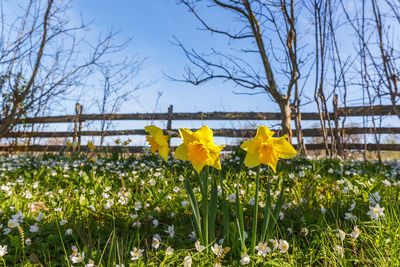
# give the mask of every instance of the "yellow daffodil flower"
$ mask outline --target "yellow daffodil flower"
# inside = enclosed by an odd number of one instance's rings
[[[294,157],[297,153],[290,143],[286,140],[286,136],[276,138],[272,137],[275,133],[265,126],[258,126],[257,133],[254,139],[246,141],[240,147],[247,152],[244,162],[246,166],[251,168],[260,165],[261,163],[269,165],[273,170],[276,173],[276,166],[279,159],[280,158],[286,159]]]
[[[95,150],[96,148],[96,147],[93,143],[89,141],[88,143],[88,147],[92,150]]]
[[[215,145],[213,141],[213,131],[206,125],[201,128],[195,132],[193,132],[187,128],[183,128],[179,129],[180,135],[184,143],[177,147],[175,154],[176,158],[181,160],[190,161],[195,170],[199,173],[205,165],[211,166],[219,170],[221,169],[220,160],[220,151],[226,146]]]
[[[168,141],[170,137],[163,134],[163,131],[159,128],[153,125],[151,125],[145,127],[145,131],[151,135],[146,135],[146,138],[152,148],[150,149],[153,154],[156,154],[157,149],[160,155],[167,163],[169,151]]]

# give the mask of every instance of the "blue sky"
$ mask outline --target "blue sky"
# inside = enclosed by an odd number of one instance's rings
[[[138,98],[139,104],[134,99],[122,107],[121,112],[154,112],[158,91],[162,92],[156,112],[165,112],[170,104],[174,105],[174,111],[181,112],[214,111],[279,111],[278,106],[270,102],[266,95],[249,96],[232,94],[233,91],[240,91],[240,88],[235,88],[233,84],[216,81],[209,82],[201,86],[194,86],[189,84],[169,81],[163,77],[163,72],[178,78],[184,73],[184,67],[187,62],[181,49],[172,44],[174,35],[189,48],[199,48],[205,46],[225,47],[228,39],[216,36],[212,36],[207,32],[197,30],[200,26],[197,20],[187,10],[184,6],[176,4],[174,0],[162,0],[130,1],[126,0],[116,1],[98,0],[94,6],[93,1],[86,0],[74,1],[74,10],[76,14],[81,13],[86,20],[94,20],[94,24],[90,27],[96,32],[102,31],[106,32],[111,28],[121,31],[119,35],[120,40],[133,37],[133,41],[126,53],[137,54],[143,57],[148,57],[136,81],[150,82],[155,81],[151,86],[142,89],[135,94]],[[226,20],[231,19],[222,13],[217,14],[211,14],[211,19]]]

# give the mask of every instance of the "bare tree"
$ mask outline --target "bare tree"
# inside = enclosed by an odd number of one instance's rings
[[[373,106],[379,104],[391,103],[394,112],[400,119],[400,113],[397,107],[398,102],[400,98],[398,83],[400,71],[398,67],[400,56],[400,41],[396,35],[400,27],[400,21],[398,17],[400,10],[400,5],[398,1],[386,1],[365,0],[350,3],[350,7],[348,7],[349,3],[341,0],[341,6],[349,24],[354,32],[358,44],[356,52],[359,63],[359,67],[356,70],[360,77],[357,85],[361,88],[363,95],[363,104]],[[375,142],[377,144],[379,161],[381,161],[380,144],[380,136],[376,130],[382,123],[382,118],[373,114],[371,122],[366,121],[363,117],[363,123],[365,127],[368,123],[372,123]],[[366,152],[364,149],[364,157],[366,160]],[[364,134],[364,140],[366,143],[366,137]]]
[[[397,33],[400,28],[400,5],[399,1],[383,0],[385,1],[367,0],[360,1],[357,6],[354,2],[351,9],[346,7],[347,2],[340,0],[342,9],[360,44],[358,54],[363,53],[366,63],[361,63],[365,70],[363,78],[364,83],[368,82],[368,86],[375,91],[374,101],[389,100],[393,106],[393,110],[400,119],[400,112],[396,106],[400,98],[400,92],[398,86],[400,71],[399,67],[400,51],[400,41],[397,37]]]
[[[85,37],[89,24],[85,23],[82,18],[78,23],[71,22],[68,18],[71,2],[58,0],[28,0],[16,5],[15,3],[2,1],[0,5],[1,24],[0,41],[0,92],[2,96],[0,103],[1,112],[0,117],[0,137],[6,135],[24,116],[37,114],[41,110],[49,107],[49,105],[65,97],[72,90],[82,85],[84,80],[91,75],[95,64],[99,64],[105,56],[120,51],[126,47],[128,41],[116,45],[112,43],[116,33],[110,32],[104,36],[100,35],[94,43],[89,42]],[[8,10],[12,7],[15,9],[19,8],[18,12],[23,14],[17,18],[6,16],[13,13]]]
[[[330,42],[330,62],[332,67],[333,75],[333,91],[336,96],[339,95],[340,99],[341,97],[343,107],[346,108],[347,104],[348,90],[347,84],[348,86],[347,78],[346,74],[348,69],[352,66],[351,61],[351,57],[347,56],[345,60],[343,60],[343,56],[339,48],[339,41],[337,36],[340,29],[341,25],[343,25],[342,21],[342,17],[339,11],[339,2],[334,0],[328,0],[328,22],[329,26]],[[343,147],[345,132],[344,133],[346,118],[346,114],[344,114],[341,125],[341,130],[339,130],[339,117],[334,118],[335,120],[335,133],[336,145],[337,151],[340,156],[345,156],[343,149]],[[334,109],[337,109],[338,103],[338,98],[334,96]],[[338,116],[337,112],[334,116]]]
[[[183,79],[174,79],[198,85],[214,79],[220,79],[232,82],[238,86],[250,90],[242,94],[254,94],[267,93],[280,108],[282,133],[287,134],[290,141],[292,136],[291,121],[291,102],[292,92],[297,88],[300,77],[299,65],[304,64],[304,60],[298,56],[301,48],[298,44],[298,23],[297,19],[300,12],[300,6],[296,5],[294,0],[244,0],[240,1],[234,0],[180,0],[179,3],[187,6],[189,10],[198,20],[205,29],[213,34],[217,34],[226,37],[230,43],[236,42],[242,47],[240,51],[228,50],[221,52],[211,47],[211,53],[204,55],[192,49],[187,49],[181,42],[177,41],[178,45],[182,48],[190,64],[187,68]],[[223,25],[235,25],[231,27],[214,26],[209,23],[206,17],[200,14],[202,3],[208,8],[223,10],[233,15],[235,18]],[[254,55],[258,62],[251,65]]]
[[[400,44],[398,39],[394,38],[394,36],[400,29],[400,1],[391,1],[387,0],[382,4],[383,8],[388,9],[387,14],[382,14],[381,8],[377,0],[371,0],[374,21],[375,23],[375,31],[377,38],[377,42],[379,46],[379,52],[376,56],[380,57],[380,61],[376,61],[374,55],[370,54],[373,65],[377,72],[381,73],[380,80],[383,86],[377,86],[375,87],[378,94],[383,96],[388,95],[393,106],[393,110],[400,119],[400,111],[396,106],[400,98],[400,92],[398,83],[400,78],[399,60],[400,58]]]

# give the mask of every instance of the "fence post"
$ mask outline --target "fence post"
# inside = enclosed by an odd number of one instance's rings
[[[77,140],[78,134],[78,122],[79,112],[79,108],[80,104],[78,103],[76,103],[75,110],[74,125],[74,129],[73,142],[74,144]]]
[[[333,114],[335,126],[334,132],[335,138],[336,148],[337,152],[341,157],[343,153],[343,151],[341,145],[341,143],[339,131],[339,116],[340,116],[338,112],[338,102],[337,98],[338,98],[337,94],[334,94],[333,101]]]
[[[168,108],[168,115],[167,130],[171,131],[172,130],[172,126],[173,112],[173,105],[170,105]],[[170,146],[170,138],[168,141],[168,145]]]
[[[79,111],[78,120],[79,124],[78,131],[78,151],[80,151],[81,141],[82,124],[81,116],[83,111],[83,105],[79,105]]]

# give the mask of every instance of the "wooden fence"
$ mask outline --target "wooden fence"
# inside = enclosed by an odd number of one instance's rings
[[[172,122],[177,121],[188,120],[192,121],[197,120],[203,121],[214,120],[232,121],[237,120],[253,121],[256,120],[281,120],[280,113],[243,112],[173,113],[173,106],[170,106],[167,113],[143,113],[121,114],[82,114],[82,105],[76,104],[76,115],[28,118],[22,119],[17,123],[24,124],[74,123],[74,130],[70,132],[13,132],[6,136],[8,138],[65,138],[72,137],[74,142],[78,144],[77,148],[81,151],[88,151],[88,146],[81,146],[81,136],[110,136],[133,135],[147,135],[143,129],[139,129],[104,131],[82,131],[83,123],[88,121],[121,120],[134,120],[138,121],[143,120],[149,121],[160,120],[167,121],[167,131],[172,134],[178,131],[172,128]],[[334,108],[334,112],[328,114],[336,126],[341,117],[378,116],[390,116],[395,115],[392,106],[382,106],[364,107],[359,107]],[[363,128],[349,127],[342,129],[334,128],[335,133],[343,133],[347,135],[360,134],[400,134],[400,127],[373,128],[369,127]],[[44,151],[55,152],[65,149],[65,146],[42,145],[18,145],[14,146],[0,146],[0,151]],[[372,150],[381,150],[400,151],[400,144],[364,144],[355,143],[351,144],[341,144],[343,149]],[[214,136],[225,137],[237,137],[244,138],[253,137],[257,131],[253,129],[213,129]],[[302,130],[303,137],[322,137],[323,133],[321,129],[311,128]],[[301,119],[309,121],[319,121],[320,117],[319,113],[314,113],[306,112],[301,114]],[[323,144],[306,144],[307,150],[321,150],[327,147]],[[130,152],[142,152],[144,147],[138,146],[128,146],[124,148]],[[97,147],[97,149],[111,152],[121,147],[109,146]],[[297,135],[296,129],[293,129],[293,136]],[[228,146],[226,150],[233,148]],[[274,130],[279,133],[280,130]]]

